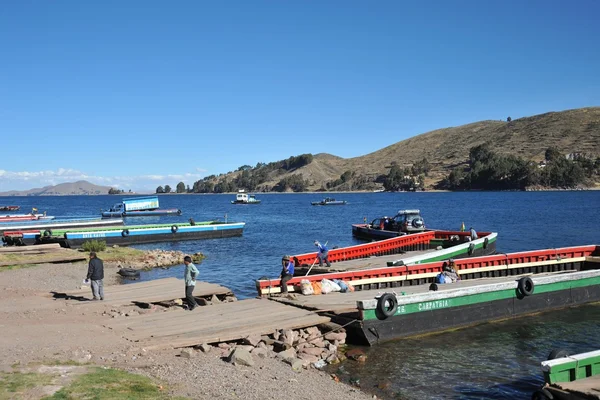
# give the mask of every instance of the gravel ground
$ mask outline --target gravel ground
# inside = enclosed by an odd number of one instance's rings
[[[11,371],[15,364],[26,365],[30,363],[50,360],[88,362],[94,365],[105,365],[129,370],[152,377],[167,385],[173,394],[196,399],[232,398],[251,399],[368,399],[373,397],[348,385],[334,381],[327,373],[315,370],[306,370],[296,373],[285,363],[276,359],[255,359],[256,364],[251,367],[235,366],[221,359],[220,351],[215,350],[205,354],[199,352],[191,359],[180,357],[180,350],[147,351],[124,339],[122,334],[104,327],[105,313],[111,308],[100,303],[88,302],[81,303],[52,298],[51,291],[78,290],[87,271],[87,262],[72,264],[44,264],[20,269],[0,271],[0,366],[0,370]],[[105,285],[118,283],[120,278],[116,273],[117,265],[105,265]]]

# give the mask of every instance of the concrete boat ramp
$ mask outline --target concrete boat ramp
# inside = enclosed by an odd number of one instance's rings
[[[101,324],[148,349],[191,347],[203,344],[214,344],[222,342],[240,340],[252,335],[267,335],[281,329],[297,329],[315,326],[329,322],[331,318],[318,315],[311,311],[271,301],[266,298],[235,301],[230,290],[222,286],[204,282],[198,282],[193,294],[200,302],[208,305],[199,307],[192,311],[187,311],[180,307],[153,307],[152,304],[173,304],[184,295],[184,281],[174,278],[167,278],[151,281],[105,287],[105,301],[87,301],[91,296],[91,289],[85,289],[64,293],[54,293],[54,297],[66,299],[79,307],[105,309],[104,319],[98,319]],[[137,304],[148,308],[137,315],[116,318],[106,312],[107,308],[122,306],[132,306]]]

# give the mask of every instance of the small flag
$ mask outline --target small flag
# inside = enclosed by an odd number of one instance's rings
[[[465,231],[465,225],[463,221],[462,224],[460,231],[463,232]]]
[[[32,212],[36,212],[39,210],[36,208],[32,208]]]

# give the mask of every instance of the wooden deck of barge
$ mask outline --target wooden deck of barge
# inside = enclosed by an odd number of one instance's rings
[[[339,261],[331,263],[331,267],[327,267],[324,263],[323,267],[318,266],[318,260],[312,268],[304,266],[298,267],[295,270],[295,276],[305,276],[309,269],[310,269],[311,274],[321,274],[333,272],[344,272],[387,267],[387,261],[392,262],[404,258],[417,256],[435,251],[435,249],[429,249],[425,250],[407,251],[398,254],[375,256],[344,261]]]

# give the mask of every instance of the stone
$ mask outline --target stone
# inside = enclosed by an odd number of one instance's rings
[[[323,368],[328,364],[324,361],[326,360],[319,360],[313,363],[312,364],[312,365],[314,368],[319,369]]]
[[[346,333],[344,332],[329,332],[323,337],[327,340],[331,341],[335,341],[336,340],[340,342],[345,341],[346,337]]]
[[[304,364],[302,360],[295,358],[290,363],[292,370],[296,372],[301,372],[304,367]]]
[[[204,298],[196,298],[196,301],[199,306],[204,306],[211,305],[211,302]]]
[[[195,352],[193,349],[189,348],[183,348],[180,353],[180,357],[187,358],[189,359],[194,357],[195,356]]]
[[[269,337],[270,336],[263,335],[262,337],[261,335],[261,340],[267,345],[272,345],[275,341],[276,340]]]
[[[211,301],[213,304],[220,303],[221,303],[221,302],[216,295],[213,294],[212,298],[211,296]]]
[[[308,343],[310,343],[316,347],[324,348],[326,347],[326,343],[323,339],[319,338],[320,339],[313,340]]]
[[[299,353],[298,356],[299,359],[309,362],[308,363],[307,365],[311,363],[314,363],[320,360],[319,356],[303,353]]]
[[[254,365],[254,361],[251,355],[248,350],[243,348],[237,347],[232,352],[229,357],[229,361],[235,365],[252,366]]]
[[[282,337],[280,338],[282,342],[289,345],[290,346],[292,346],[294,342],[294,338],[293,331],[289,330],[284,330],[282,334]]]
[[[300,351],[301,354],[307,354],[315,356],[320,356],[324,349],[315,347],[309,348],[305,348],[307,347],[303,348]]]
[[[366,356],[363,350],[355,348],[355,349],[348,350],[345,355],[346,355],[346,357],[352,360],[355,360],[362,356]]]
[[[314,327],[309,327],[305,330],[308,336],[309,335],[317,335],[317,336],[321,334],[318,328],[313,326]]]
[[[281,333],[279,331],[275,331],[273,334],[273,339],[276,341],[280,339]]]
[[[339,359],[337,355],[336,354],[332,354],[325,358],[325,361],[330,364],[335,364],[339,363]]]
[[[234,296],[226,296],[225,301],[228,302],[234,302],[238,301],[236,297]]]
[[[276,341],[278,342],[274,342],[273,347],[276,352],[284,351],[289,349],[293,347],[290,344],[282,342]]]
[[[249,352],[251,352],[254,348],[255,347],[251,345],[247,345],[239,344],[234,346],[235,349],[239,349],[237,348],[243,349]]]
[[[243,339],[243,342],[246,344],[256,347],[261,341],[261,337],[258,335],[251,335]]]
[[[180,305],[183,305],[183,300],[181,299],[176,299],[172,302],[174,302],[174,304],[182,306]]]
[[[222,349],[227,349],[227,350],[231,348],[231,346],[227,343],[224,342],[220,343],[216,346]]]
[[[267,357],[268,351],[266,348],[260,347],[255,347],[251,352],[252,355],[261,358],[265,358]]]
[[[213,347],[208,344],[201,344],[199,347],[199,348],[203,353],[207,353],[211,351]]]
[[[330,344],[327,345],[327,348],[330,352],[335,353],[338,351],[338,347],[335,345],[330,343]]]
[[[289,349],[284,351],[277,353],[277,358],[282,360],[287,363],[291,364],[291,360],[295,359],[296,357],[296,353],[293,349]]]

